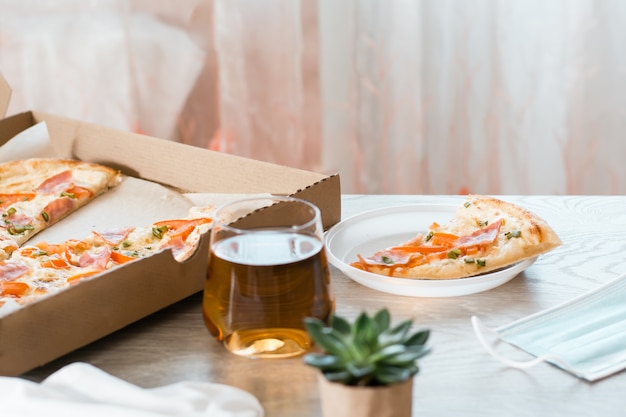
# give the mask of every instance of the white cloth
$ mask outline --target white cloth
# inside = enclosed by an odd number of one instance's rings
[[[68,365],[51,375],[42,382],[38,383],[15,377],[0,377],[0,402],[2,416],[21,417],[60,416],[67,417],[161,417],[165,416],[206,417],[264,417],[263,407],[254,396],[247,392],[231,386],[214,383],[185,381],[155,388],[145,389],[113,376],[92,365],[78,362]]]

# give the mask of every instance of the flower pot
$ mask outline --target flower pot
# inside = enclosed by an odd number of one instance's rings
[[[319,394],[324,417],[411,417],[412,409],[412,399],[413,377],[401,383],[384,386],[371,387],[351,386],[330,382],[320,373],[318,380]]]

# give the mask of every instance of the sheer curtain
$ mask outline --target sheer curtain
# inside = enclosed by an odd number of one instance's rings
[[[626,3],[619,0],[186,0],[175,3],[143,0],[59,1],[83,8],[81,37],[73,36],[70,50],[41,31],[39,39],[19,27],[47,2],[30,0],[19,15],[17,0],[0,0],[0,70],[17,91],[13,112],[32,107],[62,113],[215,150],[321,172],[340,172],[345,193],[617,194],[626,192],[626,166],[621,162],[625,149],[626,56],[623,52],[626,35]],[[103,34],[109,32],[108,43],[98,44],[97,53],[85,53],[83,41]],[[107,27],[85,23],[103,10],[119,19]],[[54,53],[63,54],[66,73],[82,76],[54,77]],[[124,87],[117,95],[110,74],[101,65],[115,69]],[[34,87],[50,77],[56,81],[54,94]],[[39,65],[30,65],[27,56],[39,58]],[[74,90],[77,79],[89,86]],[[47,23],[55,16],[42,11]],[[56,27],[58,36],[68,33]]]

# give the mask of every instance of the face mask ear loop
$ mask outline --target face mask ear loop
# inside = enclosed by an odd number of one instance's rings
[[[564,369],[575,374],[577,373],[570,367],[565,364],[556,356],[548,354],[540,356],[532,360],[526,361],[514,361],[504,357],[497,353],[489,343],[485,339],[483,335],[483,331],[488,331],[497,335],[494,331],[485,326],[479,318],[475,316],[472,316],[471,320],[473,328],[477,338],[485,350],[494,358],[508,366],[519,369],[527,369],[547,361],[551,361],[553,363],[557,363]]]

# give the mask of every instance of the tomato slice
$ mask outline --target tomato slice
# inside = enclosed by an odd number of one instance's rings
[[[0,295],[5,296],[9,296],[20,297],[24,295],[30,288],[30,287],[27,283],[14,281],[0,281]]]
[[[110,257],[112,261],[118,264],[122,264],[136,259],[136,258],[125,255],[117,251],[112,251]]]
[[[153,226],[157,227],[166,226],[167,230],[165,233],[172,238],[179,237],[185,241],[194,228],[200,225],[212,222],[212,218],[199,218],[197,219],[187,219],[167,220],[154,223]]]
[[[0,209],[4,209],[9,207],[17,202],[25,201],[29,201],[35,198],[36,194],[34,193],[17,193],[15,194],[0,194]]]
[[[430,242],[434,246],[443,246],[447,248],[453,247],[456,242],[459,238],[459,236],[452,234],[440,232],[434,232]]]
[[[71,284],[74,284],[82,279],[89,277],[98,273],[102,271],[96,270],[89,270],[91,271],[86,271],[75,274],[67,278],[67,282]]]
[[[406,245],[402,246],[398,246],[387,249],[393,251],[397,251],[409,253],[416,253],[427,254],[441,252],[449,250],[447,246],[421,246]]]
[[[66,260],[62,259],[52,259],[41,262],[41,266],[45,268],[59,269],[63,269],[68,267],[70,266]]]

